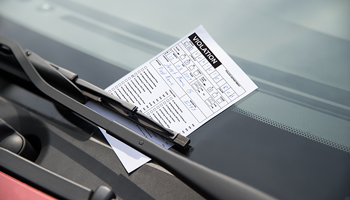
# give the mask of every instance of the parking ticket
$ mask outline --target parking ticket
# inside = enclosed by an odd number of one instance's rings
[[[171,129],[185,136],[187,136],[208,121],[256,89],[257,87],[252,81],[228,55],[219,46],[202,26],[199,27],[139,67],[129,73],[104,90],[117,97],[137,106],[139,110],[150,118],[167,128]],[[126,170],[130,173],[151,159],[112,137],[102,130],[105,137],[114,150],[124,166]],[[173,144],[170,141],[108,110],[91,103],[89,106],[104,115],[125,125],[166,148],[170,148]]]

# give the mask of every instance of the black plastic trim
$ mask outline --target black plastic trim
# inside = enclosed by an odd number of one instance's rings
[[[17,179],[52,196],[56,198],[63,199],[71,199],[88,200],[93,192],[90,189],[80,185],[54,173],[22,157],[17,155],[10,151],[0,147],[0,170],[5,172]]]

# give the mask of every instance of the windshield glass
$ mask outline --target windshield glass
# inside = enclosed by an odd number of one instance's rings
[[[337,148],[350,153],[350,42],[350,2],[345,0],[300,1],[274,0],[260,1],[254,0],[238,1],[181,1],[171,2],[167,1],[65,0],[0,0],[0,15],[38,33],[97,58],[129,71],[133,70],[200,25],[203,25],[217,42],[259,87],[258,91],[231,108],[232,110],[288,131]]]

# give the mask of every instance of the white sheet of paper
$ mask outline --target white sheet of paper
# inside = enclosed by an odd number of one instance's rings
[[[178,41],[162,52],[105,89],[109,93],[138,106],[139,110],[152,119],[158,122],[165,127],[169,128],[186,136],[198,128],[212,118],[244,97],[257,88],[257,87],[251,80],[227,54],[223,51],[201,25],[192,32]],[[103,129],[102,131],[105,137],[121,161],[128,173],[130,173],[150,160],[151,159],[107,134]],[[98,105],[90,102],[88,105],[99,113],[123,124],[166,148],[170,148],[173,145],[169,141]]]

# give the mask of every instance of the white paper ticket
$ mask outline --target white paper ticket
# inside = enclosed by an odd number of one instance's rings
[[[257,88],[257,87],[243,71],[239,67],[217,44],[201,25],[198,28],[156,56],[111,85],[105,90],[110,94],[136,105],[140,111],[163,126],[173,130],[186,136],[230,106]],[[150,160],[145,156],[115,139],[104,132],[105,137],[112,147],[128,172],[131,172]],[[156,134],[120,117],[115,114],[94,105],[90,105],[97,111],[124,124],[148,138],[154,140],[159,144],[167,148],[171,147],[172,143]]]

